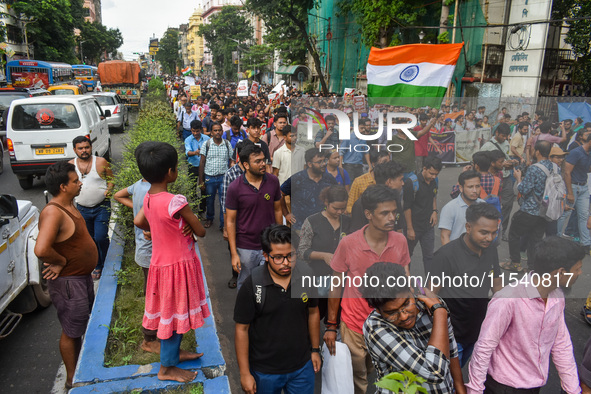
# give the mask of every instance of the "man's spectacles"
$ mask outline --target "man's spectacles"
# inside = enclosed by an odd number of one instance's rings
[[[328,163],[328,159],[325,159],[317,161],[312,161],[313,164],[317,164],[319,165]]]
[[[295,253],[290,253],[287,255],[269,255],[270,260],[274,263],[274,264],[279,265],[283,264],[286,259],[290,264],[296,257]]]
[[[408,304],[405,306],[400,308],[398,311],[391,313],[381,312],[384,314],[389,316],[387,319],[393,323],[397,323],[400,319],[401,313],[404,313],[408,315],[410,312],[410,308],[415,306],[416,304],[414,297],[408,299]]]

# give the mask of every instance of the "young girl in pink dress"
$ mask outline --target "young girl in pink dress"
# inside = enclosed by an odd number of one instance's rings
[[[151,183],[151,187],[145,197],[143,207],[135,218],[134,223],[138,227],[151,232],[153,247],[146,292],[145,313],[143,319],[143,327],[149,330],[157,330],[157,336],[161,341],[160,349],[161,367],[157,377],[161,380],[175,380],[181,382],[187,382],[195,379],[196,373],[175,367],[179,362],[200,357],[203,354],[187,353],[180,354],[180,346],[182,335],[190,330],[200,328],[210,313],[206,298],[200,259],[197,257],[193,235],[183,236],[183,228],[187,223],[196,235],[201,237],[205,236],[205,229],[193,213],[184,196],[168,193],[167,185],[177,179],[178,154],[174,147],[166,143],[150,141],[141,144],[134,150],[139,169],[144,179]]]

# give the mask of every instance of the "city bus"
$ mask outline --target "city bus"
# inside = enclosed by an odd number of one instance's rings
[[[77,80],[81,80],[83,84],[87,87],[88,91],[94,91],[99,80],[98,69],[96,66],[86,65],[72,65],[74,75]]]
[[[50,85],[66,83],[74,80],[72,65],[64,63],[33,60],[14,60],[7,63],[7,79],[8,85],[12,87],[31,88],[42,88],[47,89]]]

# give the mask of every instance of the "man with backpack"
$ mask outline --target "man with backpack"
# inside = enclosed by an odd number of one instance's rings
[[[502,152],[505,156],[502,173],[502,189],[500,197],[501,203],[502,229],[502,239],[506,241],[507,239],[506,235],[509,228],[509,221],[515,197],[513,189],[513,181],[511,169],[520,162],[510,159],[511,152],[508,138],[510,131],[509,125],[505,123],[500,123],[496,129],[494,137],[482,146],[481,151],[493,151],[498,150]]]
[[[207,140],[200,151],[201,157],[199,168],[200,184],[204,185],[207,198],[207,209],[206,220],[204,224],[205,229],[211,227],[215,214],[215,198],[217,192],[221,197],[224,175],[228,170],[232,155],[232,147],[229,141],[222,139],[222,128],[220,124],[215,122],[212,127],[211,139]],[[220,199],[220,231],[224,228],[223,212]]]
[[[233,116],[230,120],[230,129],[224,132],[223,138],[229,141],[233,149],[235,148],[237,143],[244,140],[248,139],[247,133],[242,129],[242,120],[237,116]]]
[[[501,262],[501,267],[506,270],[520,272],[525,269],[521,267],[520,242],[522,235],[528,235],[527,246],[528,263],[532,261],[534,245],[542,239],[546,228],[546,218],[540,215],[540,209],[545,199],[548,175],[553,174],[560,176],[558,167],[549,160],[552,144],[547,141],[537,141],[535,147],[534,155],[537,164],[530,166],[524,177],[518,168],[513,171],[518,184],[517,189],[522,196],[521,209],[513,215],[509,232],[509,247],[510,261]],[[545,202],[550,203],[550,197]]]
[[[295,281],[295,271],[303,268],[301,264],[296,264],[295,245],[292,246],[291,229],[283,225],[271,225],[263,231],[260,238],[266,264],[255,268],[239,290],[234,310],[235,332],[235,346],[240,375],[241,388],[248,394],[261,393],[279,393],[283,390],[287,393],[314,394],[315,373],[319,371],[321,366],[319,335],[320,331],[320,322],[317,297],[311,294],[296,296],[292,294],[292,276]]]
[[[417,178],[415,187],[415,181],[408,178],[403,187],[404,213],[406,225],[406,233],[409,251],[411,258],[416,245],[420,240],[423,259],[424,269],[426,273],[431,272],[434,247],[434,227],[437,223],[437,190],[438,186],[437,177],[442,168],[442,164],[439,158],[431,156],[427,156],[424,161],[422,171],[416,175],[412,174],[412,176]]]

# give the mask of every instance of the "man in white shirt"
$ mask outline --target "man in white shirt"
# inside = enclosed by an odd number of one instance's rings
[[[272,162],[273,172],[278,178],[281,185],[294,173],[303,170],[305,162],[304,156],[305,152],[301,146],[296,146],[297,136],[296,130],[293,130],[290,125],[286,125],[283,130],[285,143],[274,152]]]

